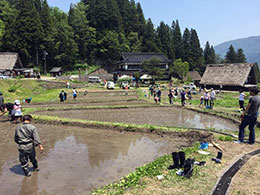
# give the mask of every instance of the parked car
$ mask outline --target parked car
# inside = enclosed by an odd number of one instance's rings
[[[128,88],[129,90],[130,88],[130,86],[128,81],[123,81],[121,84],[122,89]]]
[[[88,78],[88,82],[91,83],[100,83],[101,81],[101,79],[97,76],[89,76]]]
[[[9,77],[4,75],[0,75],[0,79],[7,79],[11,77]]]
[[[196,90],[197,87],[196,86],[194,83],[190,83],[189,85],[184,85],[183,88],[185,89]]]
[[[114,89],[115,87],[115,86],[114,82],[110,81],[108,81],[107,84],[107,89]]]

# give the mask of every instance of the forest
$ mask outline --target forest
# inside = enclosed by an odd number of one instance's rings
[[[82,0],[76,4],[71,4],[68,14],[58,8],[49,6],[47,0],[0,0],[0,51],[5,52],[18,52],[24,66],[29,67],[37,68],[43,71],[44,67],[44,62],[46,59],[48,66],[48,70],[57,66],[61,66],[66,70],[75,70],[78,64],[99,65],[111,69],[116,68],[116,62],[119,61],[122,52],[161,52],[174,62],[178,59],[188,63],[190,70],[196,70],[202,73],[205,69],[206,64],[221,62],[221,59],[216,55],[213,47],[207,42],[204,49],[201,48],[199,37],[195,29],[190,29],[186,28],[182,32],[178,19],[173,19],[171,26],[162,21],[156,28],[151,19],[145,19],[141,4],[131,0]],[[240,56],[243,51],[239,50]]]

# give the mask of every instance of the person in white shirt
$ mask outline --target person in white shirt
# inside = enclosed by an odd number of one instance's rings
[[[244,105],[244,100],[246,96],[245,92],[244,94],[242,90],[240,90],[239,100],[240,110],[243,111],[245,110]]]
[[[214,102],[216,94],[213,88],[211,88],[210,97],[210,104],[211,110],[213,108],[214,104]]]

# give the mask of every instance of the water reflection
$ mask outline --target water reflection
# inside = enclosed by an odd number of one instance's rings
[[[170,140],[163,138],[159,138],[154,135],[143,135],[131,133],[122,134],[119,132],[104,130],[88,129],[76,127],[60,126],[36,125],[38,129],[46,149],[45,153],[41,154],[37,154],[41,171],[33,173],[31,178],[25,178],[19,171],[18,153],[16,150],[15,154],[5,159],[0,178],[0,187],[1,193],[10,194],[24,194],[28,195],[33,194],[79,194],[89,192],[94,188],[103,185],[111,183],[120,178],[135,170],[135,168],[152,161],[157,157],[175,150],[179,144],[179,140]],[[0,154],[5,153],[1,149]]]

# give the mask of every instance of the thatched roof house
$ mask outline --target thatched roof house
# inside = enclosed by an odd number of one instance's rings
[[[98,69],[88,75],[88,77],[91,76],[96,76],[98,77],[102,80],[112,80],[113,78],[113,74],[108,72],[108,71],[103,68],[98,68]]]
[[[215,64],[207,65],[206,69],[203,75],[200,83],[202,87],[213,88],[221,88],[229,90],[237,90],[242,89],[247,87],[247,85],[251,85],[252,86],[257,84],[255,71],[254,64],[244,63],[240,63],[236,64]]]
[[[18,54],[19,53],[2,52],[0,52],[0,74],[8,75],[12,75],[11,74],[14,69],[19,69],[23,68],[23,66]]]
[[[198,71],[189,71],[185,77],[184,76],[184,81],[186,81],[190,78],[191,78],[193,82],[197,85],[199,84],[201,80],[201,76]]]

